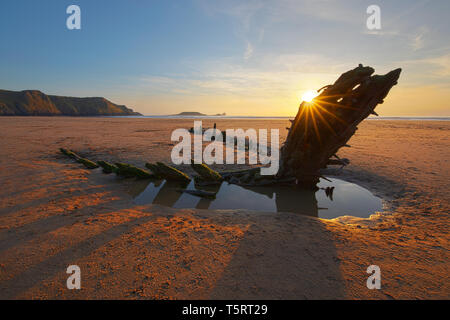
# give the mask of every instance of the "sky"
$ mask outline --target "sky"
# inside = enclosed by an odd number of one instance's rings
[[[295,116],[303,93],[333,83],[340,74],[361,64],[372,66],[379,75],[399,67],[403,69],[399,84],[392,89],[384,104],[376,108],[381,116],[450,116],[450,0],[272,0],[180,0],[176,1],[148,0],[5,0],[0,2],[0,88],[8,90],[36,89],[48,94],[88,97],[102,96],[118,104],[124,104],[145,115],[162,115],[191,111],[213,114],[225,112],[230,115],[273,116]],[[81,8],[81,30],[70,30],[66,27],[67,7],[74,4]],[[377,4],[381,10],[381,30],[369,30],[366,25],[368,5]]]

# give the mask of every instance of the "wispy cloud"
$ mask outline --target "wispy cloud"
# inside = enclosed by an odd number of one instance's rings
[[[450,76],[450,54],[445,54],[443,55],[421,59],[407,60],[401,62],[412,66],[422,69],[418,70],[421,74],[423,76],[431,75],[441,80],[448,82],[450,79],[448,79]]]
[[[383,31],[385,30],[367,30],[367,29],[362,32],[364,34],[371,35],[388,36],[398,36],[402,34],[398,31],[394,30]]]
[[[449,84],[450,68],[449,56],[442,48],[436,24],[428,19],[419,19],[429,0],[412,2],[408,5],[380,0],[382,10],[383,30],[369,31],[366,27],[366,10],[368,3],[354,0],[347,1],[327,0],[255,0],[245,1],[229,0],[205,1],[199,0],[207,14],[231,22],[238,47],[235,55],[212,57],[206,61],[191,61],[190,70],[196,71],[182,75],[146,76],[138,80],[140,87],[155,99],[165,96],[157,101],[171,101],[174,97],[183,101],[194,101],[198,106],[210,103],[234,106],[237,113],[242,113],[241,105],[254,112],[273,113],[271,107],[278,106],[295,109],[299,92],[319,88],[334,81],[338,75],[360,63],[372,65],[379,74],[401,66],[404,70],[399,87],[409,94],[415,89],[425,93],[424,87],[432,87],[442,98],[442,83]],[[433,10],[443,12],[438,3]],[[396,104],[402,100],[397,93]],[[395,108],[388,111],[394,112]]]
[[[412,37],[411,46],[414,51],[420,50],[420,49],[424,48],[425,44],[425,37],[429,31],[429,28],[425,26],[423,26],[419,28],[419,29]]]
[[[247,60],[252,57],[253,53],[253,49],[254,50],[252,45],[249,41],[247,44],[247,47],[244,54],[244,59]]]
[[[187,75],[145,76],[138,79],[138,85],[155,94],[187,94],[219,96],[228,95],[234,95],[238,97],[252,96],[267,97],[293,96],[299,91],[319,88],[335,80],[337,75],[356,65],[339,62],[330,58],[318,55],[298,55],[288,54],[286,55],[267,55],[258,57],[259,64],[253,66],[223,61],[217,61],[213,60],[201,63],[194,68],[197,72]]]

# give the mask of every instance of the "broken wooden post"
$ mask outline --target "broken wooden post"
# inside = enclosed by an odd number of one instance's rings
[[[345,146],[357,129],[358,124],[374,112],[374,108],[386,97],[392,87],[397,84],[402,69],[396,69],[382,76],[373,74],[374,68],[360,66],[341,75],[333,85],[325,86],[320,94],[310,102],[301,102],[297,115],[290,128],[285,144],[281,149],[280,162],[280,168],[276,178],[295,177],[299,186],[306,188],[315,189],[320,177],[320,169],[325,168],[331,158],[341,147]]]
[[[88,169],[95,169],[99,167],[96,163],[88,159],[80,157],[80,158],[77,159],[77,163],[78,162],[82,164]]]
[[[118,169],[114,172],[118,175],[120,175],[126,177],[135,177],[139,179],[153,179],[156,177],[150,173],[149,172],[129,164],[121,163],[115,163],[116,168]]]
[[[60,151],[67,156],[73,159],[79,163],[83,164],[86,168],[91,169],[95,169],[99,167],[96,163],[88,159],[82,157],[78,155],[72,151],[64,148],[60,148]]]
[[[114,173],[112,172],[117,172],[118,168],[114,165],[102,160],[98,161],[97,160],[97,164],[101,167],[103,168],[103,172],[107,174]]]
[[[188,175],[177,169],[160,162],[155,163],[157,164],[146,163],[145,166],[151,170],[157,177],[165,179],[171,181],[177,181],[187,183],[191,181],[191,180]]]
[[[181,193],[186,193],[195,196],[203,198],[214,199],[216,198],[216,193],[202,190],[193,190],[179,189],[178,191]]]
[[[217,172],[208,167],[206,164],[195,164],[193,160],[192,159],[191,164],[191,165],[194,171],[198,174],[199,174],[199,177],[197,177],[197,180],[201,180],[211,182],[215,182],[219,183],[223,181],[223,177]]]
[[[64,148],[60,148],[60,151],[67,156],[73,159],[77,160],[79,157],[79,156],[70,150]]]

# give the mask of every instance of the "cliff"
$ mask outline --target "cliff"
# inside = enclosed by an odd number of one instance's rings
[[[68,97],[47,95],[41,92],[36,90],[14,91],[0,90],[0,116],[111,116],[140,115],[125,106],[115,104],[104,98],[99,97],[85,98]]]

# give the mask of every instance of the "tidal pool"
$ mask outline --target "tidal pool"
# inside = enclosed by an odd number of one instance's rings
[[[346,215],[367,218],[372,214],[382,210],[382,200],[366,189],[356,184],[333,178],[331,182],[321,179],[318,191],[310,191],[288,186],[243,187],[225,182],[216,186],[196,187],[193,180],[184,190],[201,190],[211,192],[217,192],[215,199],[208,199],[181,192],[182,188],[178,184],[165,181],[151,182],[147,184],[138,186],[131,191],[135,198],[135,203],[140,205],[145,204],[157,204],[175,208],[220,209],[244,209],[268,212],[292,212],[327,219],[331,219]],[[334,187],[331,195],[329,189]]]

